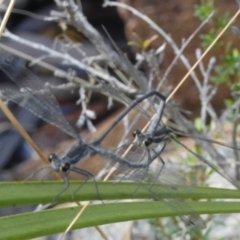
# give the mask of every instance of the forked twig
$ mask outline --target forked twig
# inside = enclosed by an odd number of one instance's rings
[[[218,35],[210,45],[205,51],[202,55],[192,67],[185,76],[176,87],[168,97],[166,101],[167,102],[171,99],[176,92],[181,86],[190,75],[191,73],[197,66],[207,54],[219,39],[228,28],[234,21],[240,13],[240,8],[236,13],[230,20],[228,23]]]

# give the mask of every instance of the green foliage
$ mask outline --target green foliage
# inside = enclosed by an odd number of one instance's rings
[[[198,4],[194,6],[195,11],[194,14],[197,17],[201,20],[203,21],[204,20],[215,10],[214,7],[214,0],[201,0],[201,2],[198,6]]]
[[[206,48],[212,43],[219,33],[226,25],[229,21],[230,19],[230,15],[227,11],[225,14],[221,15],[217,15],[217,10],[214,5],[215,1],[213,0],[202,0],[200,4],[199,5],[195,5],[195,10],[194,15],[200,19],[202,21],[206,19],[212,12],[216,12],[214,16],[211,20],[211,26],[213,26],[209,31],[208,33],[199,35],[202,41],[201,45],[205,48]],[[223,45],[223,42],[219,41],[218,42],[216,46],[215,44],[215,47],[219,47],[219,46]]]
[[[226,26],[230,19],[230,15],[229,12],[224,13],[226,14],[220,16],[216,18],[216,25],[219,30],[221,30]]]
[[[233,100],[231,99],[226,99],[225,98],[224,103],[227,108],[231,106],[232,106],[233,102]]]
[[[134,37],[133,41],[129,41],[128,44],[129,46],[133,46],[137,48],[137,49],[142,51],[146,51],[150,44],[158,38],[157,35],[153,35],[151,38],[147,39],[142,39],[138,34],[134,33],[133,36]]]
[[[149,195],[149,190],[150,185],[159,195],[163,191],[167,191],[172,197],[176,196],[181,203],[185,199],[211,199],[212,201],[198,202],[188,200],[187,203],[189,205],[186,214],[191,214],[193,209],[196,213],[201,214],[240,213],[240,204],[231,199],[240,199],[240,192],[237,190],[191,187],[182,187],[174,188],[170,186],[151,184],[144,187],[139,187],[133,198],[133,193],[137,187],[136,183],[117,183],[107,182],[98,182],[100,196],[102,201],[109,200],[121,199],[129,200],[125,202],[110,203],[107,201],[103,205],[102,203],[90,205],[87,210],[74,225],[73,229],[81,228],[110,223],[133,220],[155,218],[159,219],[158,226],[162,224],[159,218],[166,217],[174,217],[169,221],[173,221],[174,225],[170,224],[168,228],[169,232],[177,232],[179,219],[175,218],[178,214],[165,203],[158,201],[148,201],[153,200]],[[28,239],[56,233],[63,232],[79,211],[81,206],[76,207],[71,207],[19,214],[0,218],[0,239],[8,240],[15,239]],[[39,203],[50,203],[55,195],[62,189],[63,185],[61,182],[33,182],[25,183],[3,182],[0,185],[0,207],[27,205]],[[93,182],[89,182],[81,188],[81,192],[76,194],[75,201],[92,200],[100,200],[96,193],[96,187]],[[66,202],[70,200],[72,192],[79,186],[79,182],[75,181],[70,183],[70,188],[56,201],[61,202]],[[197,239],[204,239],[198,228],[199,234]],[[224,203],[223,199],[230,199]],[[218,199],[218,201],[213,201],[214,199]],[[172,228],[175,224],[175,230]]]
[[[235,48],[233,49],[228,48],[225,52],[225,55],[221,57],[222,63],[223,64],[219,65],[215,68],[216,74],[216,75],[212,77],[212,81],[216,84],[220,84],[225,83],[230,85],[231,84],[232,85],[230,79],[231,81],[231,76],[236,76],[240,77],[240,54],[239,50]]]
[[[231,85],[231,90],[235,92],[240,92],[240,83],[235,83]]]
[[[201,42],[202,47],[207,48],[214,40],[217,36],[219,32],[215,29],[210,29],[210,31],[206,34],[201,34],[200,37],[201,41],[202,39],[202,44]],[[217,43],[217,46],[219,46],[223,44],[221,41]],[[215,47],[216,49],[216,44]]]
[[[201,118],[195,118],[194,123],[195,128],[200,132],[202,132],[203,128]]]

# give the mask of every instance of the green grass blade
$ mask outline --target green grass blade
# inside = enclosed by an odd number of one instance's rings
[[[0,183],[0,207],[45,203],[52,202],[55,196],[64,188],[64,184],[61,182],[50,181],[52,182],[29,182],[25,183],[15,182],[4,182]],[[153,186],[153,191],[156,191],[161,196],[161,191],[168,192],[171,196],[175,196],[179,198],[204,199],[240,199],[240,191],[238,190],[221,189],[213,188],[207,188],[191,187],[190,189],[186,187],[175,187],[163,185]],[[137,184],[130,182],[122,182],[118,183],[108,182],[97,182],[99,194],[102,200],[108,199],[112,200],[116,199],[151,198],[148,189],[149,186],[137,188]],[[83,201],[86,200],[98,200],[99,198],[97,193],[95,184],[92,182],[88,182],[81,188],[75,196],[75,200]],[[57,202],[62,202],[71,201],[72,194],[79,186],[79,181],[70,182],[70,188],[61,196],[57,200]],[[138,189],[135,195],[134,192]]]
[[[0,218],[0,238],[5,240],[24,239],[28,239],[40,236],[48,235],[61,232],[64,232],[68,225],[82,207],[69,207],[71,208],[57,209],[16,215]],[[165,204],[161,202],[151,202],[132,202],[91,205],[87,209],[73,227],[75,229],[93,226],[110,223],[117,222],[140,219],[144,219],[170,216],[174,216],[177,214]],[[240,206],[239,202],[188,202],[191,208],[197,213],[201,214],[205,213],[209,214],[220,213],[240,213]]]

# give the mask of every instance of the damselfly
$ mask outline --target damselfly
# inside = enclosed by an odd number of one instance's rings
[[[62,114],[59,106],[51,91],[30,71],[24,66],[22,60],[18,58],[3,52],[0,58],[0,69],[11,79],[14,84],[10,84],[1,88],[1,95],[7,99],[13,101],[21,106],[26,108],[33,112],[33,113],[59,128],[78,140],[61,158],[54,154],[50,155],[49,160],[51,164],[43,167],[46,168],[52,168],[54,172],[64,172],[64,180],[66,184],[66,187],[58,196],[68,189],[69,184],[67,176],[68,172],[71,171],[84,175],[87,179],[94,178],[92,174],[74,166],[76,163],[91,155],[97,154],[97,153],[110,160],[112,164],[117,163],[128,168],[133,168],[135,169],[148,167],[148,163],[133,163],[122,157],[120,157],[112,152],[100,146],[101,142],[100,139],[91,143],[87,143],[82,139],[78,135],[75,131],[65,119]]]
[[[233,147],[233,146],[209,139],[205,136],[196,130],[181,113],[181,111],[176,105],[171,105],[168,107],[168,111],[171,118],[178,121],[181,125],[176,128],[181,130],[176,130],[164,125],[162,121],[163,111],[165,106],[163,96],[158,94],[155,95],[155,99],[150,99],[153,95],[151,90],[151,86],[147,87],[148,85],[146,80],[140,72],[134,67],[128,59],[122,52],[111,38],[105,29],[105,31],[108,37],[111,41],[119,56],[125,64],[131,76],[129,76],[136,84],[140,89],[141,93],[142,91],[143,98],[139,98],[139,100],[137,104],[130,105],[109,128],[108,131],[109,133],[127,114],[130,110],[133,105],[135,106],[145,99],[149,100],[146,109],[148,113],[153,109],[156,111],[151,114],[144,114],[144,116],[151,115],[155,114],[155,117],[147,129],[145,134],[139,130],[133,131],[133,136],[135,140],[130,144],[141,146],[145,148],[145,152],[148,156],[148,162],[152,162],[151,154],[149,154],[149,150],[152,145],[161,143],[169,141],[171,139],[184,148],[191,154],[210,167],[224,178],[230,182],[235,186],[240,189],[240,183],[226,174],[223,170],[211,161],[197,154],[192,150],[188,147],[181,143],[176,137],[176,135],[189,137],[195,140],[204,148],[207,148],[212,157],[215,161],[219,162],[224,159],[213,146],[213,144],[217,144],[226,147],[239,151],[239,149]],[[142,109],[141,111],[136,117],[137,121],[134,122],[139,121],[144,112]],[[161,173],[165,163],[159,155],[160,162],[161,161],[163,166],[160,170]],[[127,148],[127,144],[124,144],[126,148]],[[153,152],[155,150],[152,148]],[[184,126],[188,126],[187,128]]]
[[[78,139],[76,143],[61,157],[59,157],[55,154],[50,155],[49,159],[51,164],[43,167],[50,168],[54,171],[64,173],[64,179],[66,186],[55,198],[64,192],[68,188],[69,184],[68,178],[67,176],[68,172],[73,171],[85,176],[87,180],[94,177],[91,173],[76,167],[75,164],[80,161],[91,155],[99,154],[108,159],[109,159],[111,164],[118,163],[118,169],[133,169],[136,175],[140,173],[142,169],[145,174],[153,160],[162,152],[162,148],[155,150],[155,156],[151,156],[151,161],[138,161],[134,162],[131,158],[126,158],[118,155],[113,152],[103,148],[100,145],[102,141],[108,134],[111,129],[106,131],[99,139],[91,143],[87,143],[82,139],[78,137],[78,136],[68,123],[65,125],[66,121],[62,115],[60,108],[51,92],[28,70],[23,65],[20,59],[10,56],[6,56],[2,55],[0,58],[0,69],[12,80],[15,85],[12,85],[7,88],[1,89],[1,94],[7,99],[11,100],[24,107],[26,107],[34,113],[50,123],[56,126],[70,135]],[[155,193],[152,195],[158,200],[170,199],[171,200],[165,202],[181,215],[184,215],[184,209],[188,209],[189,212],[188,204],[182,201],[173,200],[167,193],[163,192]],[[135,106],[139,103],[139,99],[133,102],[126,112],[130,111]],[[189,222],[194,223],[198,221],[202,222],[198,215],[194,221],[189,220]],[[120,118],[114,122],[122,120]],[[53,120],[57,119],[57,123]],[[82,186],[80,186],[76,191]]]

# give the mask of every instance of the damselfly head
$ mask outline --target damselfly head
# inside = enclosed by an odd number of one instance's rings
[[[142,132],[138,129],[136,130],[132,133],[132,134],[134,138],[137,138],[141,133]]]
[[[145,143],[145,142],[147,138],[141,131],[137,129],[137,131],[136,129],[133,133],[134,139],[135,144],[139,146],[139,147],[142,146],[146,146]]]
[[[51,164],[51,165],[54,170],[54,171],[58,172],[63,171],[62,168],[66,165],[64,164],[63,164],[61,160],[57,155],[53,153],[54,154],[49,155],[48,159]]]

